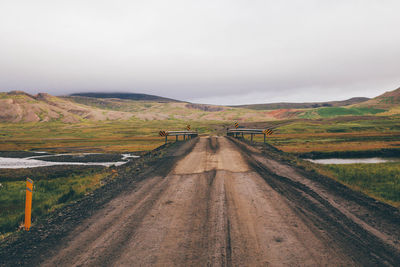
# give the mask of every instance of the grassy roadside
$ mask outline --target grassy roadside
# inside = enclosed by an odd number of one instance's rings
[[[78,199],[101,185],[101,180],[112,174],[112,168],[96,167],[87,167],[74,170],[64,166],[57,166],[57,175],[54,175],[54,168],[40,168],[40,171],[34,169],[29,176],[34,182],[32,216],[32,221],[41,216],[61,207],[66,204]],[[12,170],[14,177],[10,177],[9,170],[2,169],[0,173],[0,237],[5,235],[9,232],[15,231],[19,226],[23,224],[25,201],[25,190],[26,184],[25,179],[26,169],[18,170]],[[34,174],[40,172],[40,176]]]
[[[360,192],[368,196],[398,208],[400,208],[400,162],[377,163],[371,164],[359,164],[325,165],[313,163],[299,158],[292,154],[283,152],[277,153],[276,148],[272,146],[258,143],[259,147],[264,150],[266,149],[270,155],[273,154],[275,159],[279,159],[304,170],[309,173],[315,173],[332,179],[345,185],[355,191]]]
[[[283,151],[293,153],[324,152],[353,151],[389,149],[393,149],[400,148],[400,116],[363,116],[359,117],[341,117],[329,119],[309,120],[294,120],[274,130],[274,134],[267,137],[268,142]],[[262,136],[255,136],[255,141],[262,142]]]
[[[67,210],[75,212],[72,207],[80,206],[79,207],[93,211],[93,206],[108,200],[112,196],[120,193],[122,189],[129,185],[142,173],[152,169],[152,165],[160,161],[168,151],[173,151],[179,148],[182,142],[163,145],[147,153],[145,153],[139,158],[117,167],[89,166],[72,166],[64,165],[22,169],[0,169],[0,241],[9,237],[13,240],[18,236],[24,235],[25,231],[15,231],[22,225],[24,217],[26,177],[30,178],[34,181],[32,215],[33,226],[43,225],[46,221],[56,218],[63,220],[76,220],[84,215],[79,214],[78,217],[66,218],[57,211],[65,212]],[[61,232],[66,229],[60,229]]]
[[[318,164],[296,158],[295,161],[297,166],[304,169],[330,178],[345,185],[355,191],[357,191],[375,199],[393,206],[400,209],[400,162],[365,164],[326,165]]]
[[[400,209],[400,162],[389,162],[391,163],[367,164],[356,164],[332,165],[318,166],[317,169],[324,169],[328,172],[330,172],[332,177],[336,180],[341,182],[354,190],[359,191],[374,198],[392,205]]]

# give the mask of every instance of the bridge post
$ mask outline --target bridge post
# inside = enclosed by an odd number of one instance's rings
[[[176,143],[178,140],[178,135],[176,135]]]
[[[168,135],[166,135],[165,138],[165,144],[167,144],[167,139]]]
[[[264,134],[264,143],[266,143],[266,134]]]

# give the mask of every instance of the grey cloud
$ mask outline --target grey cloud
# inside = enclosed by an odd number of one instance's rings
[[[19,89],[31,92],[44,91],[56,94],[84,91],[124,91],[148,93],[188,100],[219,104],[259,103],[266,101],[308,101],[341,99],[353,96],[373,96],[398,87],[400,83],[400,36],[398,32],[400,2],[388,0],[382,1],[326,1],[322,0],[252,1],[227,0],[213,1],[160,1],[26,1],[2,0],[0,6],[0,91]]]

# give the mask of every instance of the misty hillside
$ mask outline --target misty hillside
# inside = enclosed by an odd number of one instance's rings
[[[278,103],[256,104],[242,105],[232,106],[234,107],[238,107],[257,110],[264,110],[287,109],[303,109],[307,108],[330,107],[336,107],[347,106],[364,102],[369,100],[369,98],[361,97],[355,97],[347,100],[339,101],[320,102],[298,103],[288,103],[284,102]]]
[[[115,111],[106,111],[87,106],[82,105],[57,97],[44,93],[40,93],[36,95],[31,95],[21,91],[12,91],[8,93],[0,93],[0,122],[38,122],[59,121],[67,123],[72,123],[84,120],[100,121],[103,120],[129,119],[133,114]]]
[[[146,97],[147,100],[135,100],[123,98],[116,98],[119,94],[107,94],[107,98],[99,98],[101,94],[82,93],[83,96],[74,96],[58,97],[43,93],[31,95],[21,91],[14,91],[6,93],[0,93],[0,122],[41,122],[58,121],[66,123],[75,123],[85,121],[130,120],[166,120],[205,121],[231,121],[236,120],[250,122],[274,120],[297,119],[297,118],[310,119],[324,118],[340,116],[357,116],[381,114],[400,114],[400,88],[367,101],[363,98],[355,98],[344,101],[336,101],[317,103],[308,103],[312,108],[305,108],[306,104],[284,103],[254,105],[246,105],[233,107],[213,105],[197,104],[175,101],[161,101],[162,97],[156,97],[154,101]],[[87,96],[92,94],[94,97]],[[269,109],[265,109],[267,105]]]
[[[71,94],[68,96],[77,97],[87,97],[96,98],[109,99],[107,98],[122,99],[132,100],[143,101],[166,102],[183,102],[178,100],[153,95],[136,93],[111,93],[93,92],[89,92],[87,93],[77,93]]]
[[[136,100],[113,98],[99,98],[78,96],[58,97],[43,93],[35,95],[31,95],[21,91],[14,91],[6,93],[0,93],[0,122],[9,122],[13,123],[22,122],[41,122],[58,121],[66,123],[74,123],[82,121],[128,120],[133,119],[149,121],[154,120],[165,120],[169,119],[188,120],[230,121],[235,120],[258,121],[275,119],[283,114],[290,114],[292,113],[283,112],[276,115],[268,114],[268,112],[250,110],[239,108],[232,108],[221,106],[193,104],[182,102],[165,102],[144,100]]]

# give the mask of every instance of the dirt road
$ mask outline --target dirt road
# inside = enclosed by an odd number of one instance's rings
[[[110,201],[105,207],[84,221],[61,242],[41,265],[46,266],[235,266],[352,266],[397,265],[400,259],[399,232],[400,227],[395,220],[376,218],[373,209],[366,220],[360,215],[368,212],[369,207],[357,200],[350,200],[322,183],[309,179],[289,166],[262,155],[259,151],[242,143],[238,143],[222,137],[201,138],[186,156],[175,164],[171,171],[165,176],[154,175],[142,181],[135,187]]]
[[[125,178],[116,181],[95,192],[94,197],[76,204],[61,212],[59,216],[43,225],[37,226],[0,252],[0,265],[85,266],[400,266],[400,216],[398,210],[358,194],[331,180],[303,170],[279,160],[279,152],[262,153],[257,149],[242,142],[222,137],[197,138],[188,142],[162,157],[161,163],[147,167],[141,178],[135,172],[137,167],[125,168]]]

